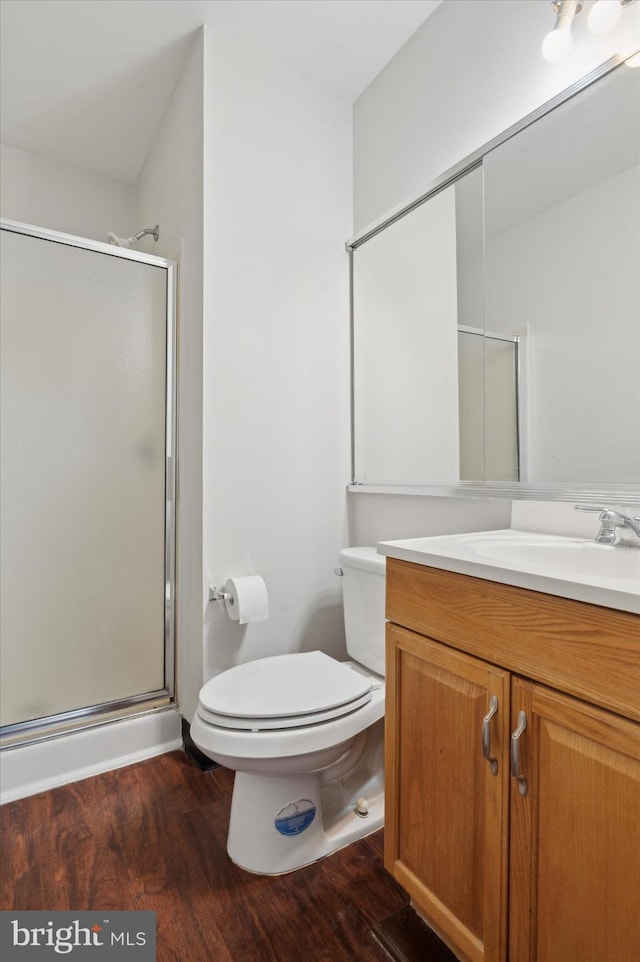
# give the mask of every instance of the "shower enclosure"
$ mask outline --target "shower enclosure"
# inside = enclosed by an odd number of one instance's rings
[[[135,713],[167,707],[173,700],[174,685],[175,513],[175,264],[157,257],[7,221],[1,221],[1,503],[0,734],[5,748]]]

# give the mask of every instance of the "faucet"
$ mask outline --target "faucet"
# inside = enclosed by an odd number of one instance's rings
[[[595,543],[609,545],[622,545],[640,548],[640,516],[631,517],[608,508],[597,507],[586,505],[578,504],[573,507],[580,511],[599,512],[599,519],[601,523],[600,529],[595,538]],[[623,538],[619,536],[618,529],[624,529],[631,533],[631,537]]]

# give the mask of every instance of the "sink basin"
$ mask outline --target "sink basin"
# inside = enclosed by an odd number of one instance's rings
[[[631,547],[601,545],[581,539],[506,529],[502,530],[384,542],[378,545],[379,553],[404,560],[492,580],[614,608],[640,613],[640,550]]]
[[[484,559],[537,570],[559,577],[590,577],[620,580],[634,579],[637,586],[640,582],[640,551],[632,549],[597,544],[592,541],[557,537],[539,538],[515,537],[503,536],[477,537],[467,541],[469,551]]]

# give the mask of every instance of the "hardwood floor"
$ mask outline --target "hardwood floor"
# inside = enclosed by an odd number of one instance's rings
[[[156,910],[159,962],[388,962],[388,956],[370,930],[407,904],[407,896],[383,869],[381,831],[309,867],[281,877],[265,878],[244,872],[227,859],[226,840],[233,774],[221,768],[202,773],[181,750],[146,761],[6,805],[0,809],[0,909]]]

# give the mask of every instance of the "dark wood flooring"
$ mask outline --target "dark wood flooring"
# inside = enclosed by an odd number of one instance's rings
[[[221,768],[202,773],[182,751],[178,751],[5,805],[0,810],[0,909],[67,910],[154,910],[157,914],[157,962],[388,962],[388,956],[371,929],[407,905],[407,896],[383,869],[381,831],[309,867],[281,877],[267,878],[249,874],[233,865],[225,851],[233,774]]]

